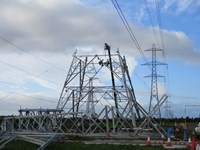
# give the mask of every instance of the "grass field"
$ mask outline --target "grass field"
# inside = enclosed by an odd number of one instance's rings
[[[45,149],[48,150],[84,150],[161,150],[164,148],[161,146],[141,146],[123,145],[118,145],[100,144],[101,145],[93,144],[88,145],[78,142],[73,142],[61,143],[53,142]],[[37,149],[39,146],[33,144],[18,140],[15,140],[10,143],[3,149],[1,150],[37,150]],[[184,149],[187,150],[189,149]]]
[[[37,150],[38,146],[39,145],[35,145],[24,141],[18,140],[13,140],[13,141],[6,145],[6,147],[1,150]]]

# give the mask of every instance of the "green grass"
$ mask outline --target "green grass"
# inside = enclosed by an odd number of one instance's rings
[[[19,140],[13,140],[13,141],[6,145],[5,148],[1,149],[4,150],[37,150],[38,146],[34,144]]]
[[[148,147],[146,146],[140,146],[124,145],[118,145],[102,144],[84,144],[76,142],[71,142],[67,143],[61,144],[54,143],[50,144],[47,148],[46,150],[64,150],[68,149],[73,150],[134,150],[132,149],[137,150],[160,150],[163,148],[160,146],[155,146],[157,147],[153,146]]]
[[[141,146],[123,145],[119,145],[101,144],[85,144],[78,142],[72,142],[60,143],[54,142],[50,144],[45,150],[163,150],[163,147],[161,146]],[[40,146],[36,145],[23,141],[19,140],[15,140],[10,143],[3,149],[1,150],[37,150],[38,147]],[[189,149],[184,149],[187,150]]]

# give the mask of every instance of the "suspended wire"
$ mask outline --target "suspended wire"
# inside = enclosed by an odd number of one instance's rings
[[[63,69],[43,59],[31,53],[17,45],[10,41],[6,39],[1,36],[0,35],[0,39],[5,42],[19,50],[20,50],[29,55],[35,58],[40,60],[40,61],[44,62],[52,67],[53,67],[57,69],[63,71],[67,71]],[[36,75],[29,72],[25,70],[13,65],[8,63],[1,60],[0,61],[0,62],[6,65],[16,69],[17,70],[25,73],[32,76],[46,81],[55,85],[59,85],[58,83],[39,77],[42,75]],[[47,100],[39,98],[29,96],[21,94],[15,92],[11,92],[3,90],[0,89],[2,91],[9,93],[9,94],[0,99],[0,101],[2,101],[10,96],[10,95],[15,94],[15,95],[19,95],[31,98],[35,98],[41,100],[47,101],[51,102],[48,100]],[[24,86],[34,80],[33,78],[32,80],[30,80],[23,85]],[[23,86],[19,86],[20,89]],[[46,70],[44,73],[45,73],[48,71]],[[12,83],[8,82],[6,82],[10,84]],[[5,81],[4,82],[5,84]]]
[[[160,8],[159,1],[155,0],[156,5],[156,9],[158,22],[160,36],[162,48],[163,51],[162,51],[164,62],[165,63],[167,67],[167,72],[168,70],[168,66],[166,60],[165,52],[164,47],[164,42],[162,28],[161,17],[160,12]],[[154,34],[155,37],[159,47],[160,47],[160,45],[155,29],[153,25],[153,18],[152,20],[151,14],[148,8],[147,1],[145,0],[144,1],[146,8],[146,10],[148,14],[149,19],[153,30]],[[167,89],[166,85],[166,81],[164,77],[165,87],[165,89]],[[166,68],[165,70],[165,74],[167,77],[168,79],[168,76],[166,72]]]
[[[66,71],[66,70],[55,65],[42,58],[35,55],[31,53],[23,48],[8,40],[1,36],[0,35],[0,39],[5,42],[9,44],[10,45],[11,45],[17,49],[22,51],[27,54],[33,57],[34,57],[39,60],[46,63],[47,64],[53,67],[59,69],[57,70],[65,71]]]
[[[144,54],[144,53],[141,48],[131,28],[130,27],[130,26],[125,17],[117,1],[115,0],[111,0],[119,16],[123,23],[131,38],[135,45],[142,57],[145,63],[149,62],[148,61]]]
[[[128,32],[128,33],[136,47],[141,55],[145,63],[149,62],[148,61],[143,52],[134,34],[123,13],[117,1],[115,0],[111,0],[113,4],[113,5],[115,8],[119,16],[125,27]],[[149,89],[148,88],[146,85],[148,85],[140,79],[139,76],[137,76],[136,72],[135,75],[139,80],[139,81],[145,85],[145,88]]]
[[[158,18],[159,25],[159,29],[161,41],[162,48],[163,50],[162,52],[163,56],[165,65],[166,64],[168,70],[168,66],[166,62],[165,52],[163,48],[164,48],[164,43],[163,39],[162,26],[161,19],[160,10],[159,3],[158,1],[158,5],[156,1],[157,18]],[[158,45],[159,48],[160,46],[160,45],[157,34],[156,35],[156,31],[153,24],[153,19],[152,19],[150,11],[147,4],[147,0],[144,0],[145,5],[147,13],[148,13],[148,15],[153,31],[154,35]],[[166,83],[165,85],[165,89],[167,89],[166,87]],[[165,71],[165,75],[167,75],[167,74]],[[166,81],[165,79],[164,82]],[[166,71],[166,69],[164,70]]]
[[[136,47],[141,55],[143,60],[146,64],[148,64],[148,61],[138,42],[130,26],[123,13],[117,1],[115,0],[111,0],[113,4],[113,5],[115,8],[117,12],[125,27],[128,32],[128,33]],[[145,85],[147,85],[145,82],[141,81],[141,79],[138,80],[143,83]],[[147,65],[149,69],[151,70],[150,66],[148,65]],[[139,77],[135,74],[138,79]]]
[[[135,36],[126,19],[122,11],[117,2],[117,0],[111,0],[118,14],[130,36],[135,45],[142,57],[145,63],[148,64],[148,63],[147,59],[144,54]],[[164,50],[164,43],[162,30],[162,26],[160,13],[160,9],[159,2],[156,0],[155,1],[156,3],[156,7],[158,19],[159,28],[161,40],[162,49]],[[147,7],[148,14],[149,12],[149,16],[152,26],[153,26],[152,17],[151,19],[150,13]],[[165,61],[166,63],[165,54],[165,53],[163,53]],[[155,36],[156,34],[155,29],[153,27],[154,32]],[[150,66],[148,65],[149,69],[151,70]],[[148,5],[145,2],[146,6]],[[158,43],[159,45],[159,42]],[[166,84],[165,85],[166,87]]]
[[[5,42],[19,50],[20,50],[29,55],[43,62],[44,62],[52,67],[53,67],[59,70],[64,71],[65,71],[65,70],[45,60],[29,52],[23,48],[10,41],[6,39],[1,36],[0,35],[0,39]],[[42,75],[38,75],[40,76],[31,73],[25,70],[15,66],[11,64],[5,62],[1,60],[0,61],[0,62],[6,65],[16,69],[17,70],[23,72],[27,74],[35,77],[46,81],[52,83],[56,85],[58,85],[58,83],[39,77]],[[26,95],[21,94],[14,92],[10,92],[3,90],[8,93],[9,93],[9,94],[0,99],[0,101],[2,101],[7,98],[11,95],[14,94],[29,97]],[[23,85],[24,86],[34,80],[33,78],[32,80],[31,80],[27,82]],[[35,98],[36,97],[32,97],[28,96],[31,98]],[[38,99],[42,100],[43,99],[37,98]],[[20,89],[22,86],[19,86]],[[47,71],[46,69],[45,74]],[[11,82],[6,82],[9,83]],[[46,101],[48,101],[47,99]]]
[[[33,81],[34,81],[34,79],[30,79],[32,80],[29,80],[22,85],[19,85],[15,83],[7,82],[8,81],[4,82],[6,81],[0,81],[1,82],[8,84],[11,84],[19,87],[17,88],[19,89],[25,86]],[[1,102],[5,99],[6,99],[13,94],[16,94],[11,92],[5,96],[1,98],[0,97],[0,102]],[[48,70],[49,70],[48,68],[47,70],[46,70],[43,72],[39,75],[37,76],[39,77],[46,73],[47,71]],[[54,90],[54,91],[58,92],[55,90]]]
[[[31,73],[25,70],[20,68],[8,63],[1,60],[0,61],[0,62],[15,69],[22,72],[32,76],[46,81],[55,85],[59,85],[59,84],[53,81],[52,81],[39,77],[38,76]]]
[[[22,94],[15,92],[8,91],[1,89],[0,88],[1,91],[12,94],[19,95],[21,96],[30,98],[35,99],[42,101],[46,101],[56,103],[56,101],[49,100],[36,97],[32,96],[30,96]],[[2,102],[2,99],[1,100]]]
[[[171,95],[170,92],[170,88],[169,73],[168,66],[166,58],[165,49],[164,40],[162,27],[162,23],[160,11],[160,4],[159,0],[155,0],[156,8],[158,22],[160,34],[161,43],[163,51],[163,55],[164,63],[166,64],[166,68],[164,69],[165,71],[165,76],[167,77],[166,80],[164,80],[166,92],[167,93],[169,94],[167,95]],[[170,96],[169,96],[168,100],[169,99],[172,97]],[[172,111],[170,109],[170,107],[168,111]],[[169,113],[168,115],[170,115]],[[166,104],[167,106],[167,103]]]
[[[162,29],[162,25],[160,11],[160,7],[159,0],[155,0],[156,5],[156,9],[158,22],[160,34],[162,49],[164,50],[165,49],[164,44],[163,34]]]
[[[146,82],[143,81],[139,75],[138,77],[138,75],[134,70],[134,74],[144,86],[147,90],[151,90],[150,89]]]
[[[162,28],[162,23],[160,11],[160,5],[159,0],[155,0],[156,8],[158,22],[160,34],[161,43],[163,51],[162,55],[163,54],[164,63],[167,65],[165,66],[167,66],[165,70],[165,74],[167,77],[167,82],[168,82],[167,84],[165,79],[165,86],[166,90],[168,90],[170,89],[166,86],[168,85],[169,87],[169,72],[166,58],[165,49],[164,40]]]
[[[160,36],[162,48],[163,51],[162,51],[164,62],[165,63],[167,67],[167,72],[168,70],[168,66],[166,62],[166,59],[164,47],[164,42],[162,28],[161,17],[160,12],[160,8],[159,1],[157,0],[155,0],[156,5],[156,9],[158,22]],[[157,35],[155,29],[153,25],[153,20],[151,16],[150,12],[148,8],[147,1],[145,0],[144,1],[146,8],[149,18],[153,31],[159,47],[160,47],[160,46]],[[166,80],[164,80],[165,84],[165,89],[167,89],[166,86]],[[167,73],[165,72],[165,75],[168,77]],[[160,81],[159,78],[158,80]],[[166,71],[166,69],[164,70]]]
[[[19,86],[18,84],[6,81],[4,81],[0,80],[1,83],[8,84],[12,85]]]
[[[149,64],[147,59],[138,42],[130,26],[123,13],[117,1],[118,0],[111,0],[119,16],[123,23],[126,28],[126,29],[128,32],[131,38],[135,45],[142,57],[145,63],[145,64]],[[151,70],[150,66],[148,65],[147,65],[150,70]]]
[[[163,57],[165,64],[167,64],[165,52],[164,37],[163,38],[162,24],[160,10],[160,4],[159,0],[155,0],[156,6],[157,16],[159,27],[161,42],[161,43],[163,51]],[[168,65],[165,66],[167,66],[166,71],[168,72],[165,73],[168,79],[169,79]],[[169,83],[169,80],[168,81]]]
[[[150,11],[148,7],[147,2],[148,1],[144,0],[145,5],[148,16],[153,30],[154,35],[158,45],[159,48],[160,46],[159,41],[157,36],[156,31],[154,27],[153,19],[152,19]]]
[[[113,5],[115,8],[118,14],[124,25],[130,36],[136,47],[141,55],[143,60],[144,60],[145,64],[149,64],[147,59],[138,42],[130,26],[123,13],[117,1],[118,0],[111,0]],[[159,19],[160,21],[159,26],[162,27],[161,24],[161,19]],[[147,65],[150,70],[151,70],[151,67],[148,65]],[[163,43],[162,45],[164,45]]]

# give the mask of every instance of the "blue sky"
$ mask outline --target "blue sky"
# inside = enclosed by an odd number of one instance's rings
[[[42,1],[38,0],[18,0],[14,1],[8,0],[0,1],[0,18],[1,22],[0,31],[0,52],[1,50],[0,63],[1,72],[0,79],[0,115],[7,114],[16,114],[20,106],[29,108],[42,107],[55,108],[72,58],[71,56],[76,49],[82,53],[95,53],[101,51],[102,47],[105,42],[110,43],[114,52],[118,47],[121,53],[125,55],[131,67],[132,79],[138,101],[146,108],[149,102],[149,97],[150,79],[146,79],[142,76],[150,74],[149,70],[143,66],[141,66],[144,62],[130,38],[113,5],[110,0],[89,0],[85,1],[77,0],[46,0]],[[200,2],[196,0],[161,0],[159,2],[163,36],[167,63],[168,63],[168,73],[165,72],[165,68],[159,69],[160,73],[168,77],[167,82],[168,91],[171,96],[170,101],[172,111],[174,115],[180,117],[185,115],[184,112],[185,105],[200,105],[200,98],[199,94],[200,84],[200,42],[200,33],[199,29],[200,21]],[[154,42],[160,48],[161,45],[160,40],[156,41],[153,26],[156,33],[157,38],[160,39],[156,10],[156,5],[154,0],[143,0],[137,0],[129,1],[117,0],[130,25],[142,49],[143,50],[151,48]],[[188,106],[187,111],[189,116],[199,116],[199,110],[200,106],[192,107]],[[161,93],[164,91],[164,86],[159,84]],[[158,60],[163,61],[161,54]],[[149,13],[152,19],[153,25],[149,18]],[[149,60],[151,56],[145,53]],[[30,97],[39,97],[39,100]]]
[[[199,82],[200,68],[199,63],[192,63],[184,59],[176,58],[172,58],[166,55],[167,59],[168,67],[168,74],[167,89],[171,96],[170,98],[172,111],[175,116],[185,116],[184,111],[185,107],[184,105],[199,105],[200,96],[199,95]],[[173,0],[169,1],[160,1],[160,11],[162,23],[162,28],[163,30],[180,32],[184,34],[190,40],[193,45],[193,51],[196,51],[199,55],[200,49],[200,45],[198,41],[200,40],[199,36],[199,30],[198,30],[200,18],[199,13],[200,9],[200,3],[197,1],[180,1]],[[134,1],[130,7],[130,9],[127,15],[131,14],[130,15],[132,21],[145,26],[149,27],[151,24],[148,14],[148,10],[149,10],[152,20],[154,26],[158,26],[155,1],[147,1],[147,7],[145,4],[138,1]],[[188,110],[186,115],[199,117],[199,110],[198,110],[200,106],[186,106]],[[146,71],[140,69],[136,68],[136,71],[140,70],[140,73]],[[182,55],[181,49],[179,49],[178,54]],[[174,42],[178,42],[180,41],[175,41],[169,44],[176,45]],[[165,34],[164,37],[164,45],[166,45],[165,40]],[[146,79],[144,84],[148,85],[147,81]],[[168,49],[165,49],[166,54],[168,53]],[[162,74],[166,75],[164,72],[160,71]],[[159,37],[159,32],[157,32],[157,36]],[[138,18],[139,15],[142,18]],[[137,86],[139,83],[135,85]],[[137,4],[137,6],[134,5]]]

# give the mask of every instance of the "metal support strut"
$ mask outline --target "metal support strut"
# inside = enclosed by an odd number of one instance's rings
[[[110,65],[111,77],[113,89],[114,98],[116,110],[117,117],[119,117],[118,110],[117,96],[115,86],[115,81],[113,73],[112,61],[111,56],[111,52],[110,51],[111,47],[106,43],[105,44],[104,50],[108,50],[109,61]]]

